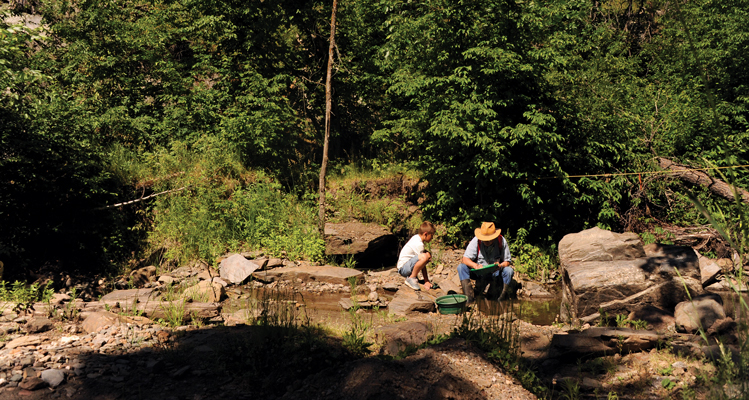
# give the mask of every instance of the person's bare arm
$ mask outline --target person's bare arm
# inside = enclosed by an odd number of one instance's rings
[[[461,261],[462,263],[466,265],[471,269],[477,269],[482,267],[476,262],[464,256]]]

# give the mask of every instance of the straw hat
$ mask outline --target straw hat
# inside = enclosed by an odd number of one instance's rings
[[[475,235],[479,240],[486,241],[490,241],[497,238],[501,233],[501,229],[496,229],[494,222],[483,222],[481,227],[475,229]]]

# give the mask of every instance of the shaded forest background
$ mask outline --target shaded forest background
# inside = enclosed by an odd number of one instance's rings
[[[656,172],[659,156],[696,167],[746,165],[749,134],[749,1],[737,1],[427,0],[340,1],[338,6],[331,143],[332,172],[353,168],[415,173],[426,183],[423,217],[444,224],[446,242],[463,240],[481,220],[498,220],[500,226],[539,245],[552,245],[565,234],[594,226],[641,231],[658,224],[692,225],[705,223],[686,195],[691,191],[712,210],[730,208],[731,204]],[[325,100],[324,87],[332,2],[268,0],[247,2],[211,0],[98,1],[26,0],[4,3],[0,45],[0,257],[8,273],[20,275],[45,263],[85,270],[103,270],[160,249],[173,259],[212,259],[230,249],[262,247],[295,258],[321,258],[324,246],[315,226],[315,194],[322,153]],[[740,187],[749,186],[746,169],[724,169],[725,178]],[[34,29],[13,18],[27,14],[42,15],[41,26]],[[106,207],[166,191],[173,192],[127,206]]]

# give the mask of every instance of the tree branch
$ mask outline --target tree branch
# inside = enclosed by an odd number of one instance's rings
[[[139,202],[164,194],[180,191],[189,188],[189,186],[185,186],[185,187],[174,189],[152,194],[141,198],[129,201],[101,207],[95,209],[100,210],[112,208],[133,204]]]

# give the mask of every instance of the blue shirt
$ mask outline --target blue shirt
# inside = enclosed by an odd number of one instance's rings
[[[510,262],[512,261],[507,240],[501,236],[497,239],[501,239],[501,248],[500,245],[500,240],[493,240],[490,246],[486,246],[483,242],[481,245],[481,250],[479,253],[478,249],[479,239],[475,236],[468,245],[464,254],[465,257],[483,266],[506,261]]]

